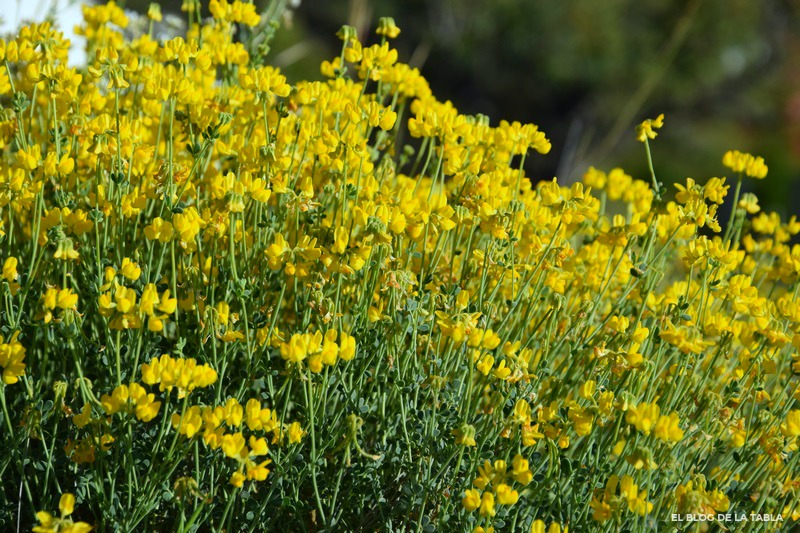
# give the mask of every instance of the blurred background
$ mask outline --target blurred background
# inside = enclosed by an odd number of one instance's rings
[[[421,69],[439,100],[451,100],[462,113],[490,115],[493,125],[502,119],[536,123],[552,139],[553,149],[547,156],[530,157],[527,169],[533,179],[577,180],[590,165],[607,171],[619,165],[635,177],[648,179],[644,149],[634,138],[633,128],[639,121],[665,113],[665,126],[652,147],[658,178],[668,184],[691,176],[702,183],[710,177],[726,175],[720,161],[725,150],[736,149],[763,156],[770,168],[766,180],[746,183],[745,188],[758,194],[763,208],[776,210],[786,217],[800,213],[800,0],[567,0],[543,2],[523,0],[272,0],[285,9],[270,55],[274,64],[281,67],[291,80],[322,79],[318,63],[338,55],[341,43],[333,34],[345,23],[355,26],[362,41],[375,42],[374,31],[379,17],[392,16],[402,31],[395,43],[403,60]],[[74,1],[40,2],[34,14],[50,13],[66,28],[73,27],[81,12]],[[180,0],[160,2],[176,27],[185,19],[180,10]],[[127,0],[124,7],[146,13],[148,0]],[[3,15],[7,23],[26,18],[7,10]],[[266,8],[271,0],[255,0]]]
[[[393,16],[402,32],[395,42],[403,57],[421,69],[439,100],[451,100],[461,112],[488,114],[494,123],[502,119],[537,123],[553,141],[551,154],[529,158],[529,173],[536,179],[578,180],[591,164],[606,171],[619,165],[635,177],[648,179],[644,147],[634,139],[634,124],[664,112],[666,124],[652,148],[659,179],[668,183],[692,177],[700,181],[726,173],[720,159],[727,149],[737,149],[763,156],[770,168],[766,181],[753,183],[762,205],[788,215],[800,213],[800,0],[568,0],[544,2],[525,0],[304,0],[293,13],[293,31],[297,39],[315,38],[315,52],[327,48],[327,58],[336,54],[339,43],[330,37],[345,20],[357,28],[362,39],[371,37],[379,16]],[[310,76],[319,57],[309,57],[309,68],[300,59],[292,66],[299,75]]]

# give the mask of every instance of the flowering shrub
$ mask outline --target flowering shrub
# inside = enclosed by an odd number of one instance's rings
[[[722,158],[733,178],[687,179],[670,200],[655,175],[636,180],[620,169],[587,171],[582,181],[565,188],[555,180],[533,186],[523,170],[528,152],[548,153],[551,144],[537,126],[466,116],[434,98],[420,72],[399,61],[388,41],[400,32],[390,19],[381,19],[378,44],[367,46],[344,26],[341,55],[321,66],[324,81],[291,83],[263,59],[272,26],[248,3],[211,0],[209,21],[191,25],[188,35],[160,43],[150,35],[126,36],[127,15],[113,3],[83,9],[90,65],[82,70],[66,65],[68,41],[48,23],[25,26],[15,39],[1,43],[0,190],[2,473],[0,524],[35,526],[35,531],[140,530],[370,530],[414,527],[419,530],[641,531],[664,524],[672,514],[780,514],[783,521],[752,525],[774,530],[797,518],[800,348],[800,246],[789,244],[800,223],[760,211],[755,196],[740,193],[743,180],[767,175],[763,159],[732,151]],[[650,143],[664,124],[662,116],[642,123],[636,133],[653,170]],[[716,214],[735,182],[732,219],[723,233]],[[190,20],[200,20],[199,6],[189,2]]]

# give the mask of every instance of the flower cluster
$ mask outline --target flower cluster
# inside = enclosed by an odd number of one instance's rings
[[[478,510],[481,517],[490,518],[495,516],[497,511],[495,505],[512,506],[519,501],[519,492],[513,488],[514,481],[521,486],[526,486],[531,482],[533,475],[526,460],[520,455],[515,455],[510,473],[505,460],[497,460],[491,463],[487,460],[478,470],[479,474],[472,483],[475,488],[466,490],[462,502],[463,507],[468,511]]]
[[[15,332],[7,342],[4,342],[3,337],[0,335],[0,365],[3,369],[2,378],[3,383],[10,385],[19,382],[19,377],[24,374],[26,365],[23,361],[25,357],[26,349],[18,340],[19,332]]]
[[[36,517],[40,524],[31,530],[35,533],[87,533],[92,530],[92,526],[84,522],[79,521],[75,522],[69,517],[73,512],[76,499],[74,495],[70,493],[65,493],[60,496],[59,505],[60,517],[58,518],[45,511],[36,512]]]
[[[172,358],[167,353],[159,358],[155,358],[141,366],[142,381],[150,385],[158,384],[160,392],[166,390],[171,392],[173,388],[177,388],[179,400],[192,390],[211,386],[217,381],[218,373],[207,364],[198,365],[196,360],[192,358]]]

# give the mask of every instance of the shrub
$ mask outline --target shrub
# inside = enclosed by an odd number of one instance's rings
[[[735,177],[734,214],[724,233],[715,216],[732,183],[716,177],[679,186],[672,202],[655,176],[636,180],[620,169],[587,171],[583,181],[564,188],[553,179],[534,186],[522,168],[529,151],[546,154],[551,144],[537,126],[465,116],[434,98],[420,72],[400,62],[389,42],[400,31],[390,19],[381,19],[378,44],[361,44],[350,27],[341,28],[342,55],[322,65],[324,81],[290,83],[263,58],[272,27],[250,4],[212,0],[212,19],[169,41],[122,34],[128,18],[115,3],[84,8],[83,34],[93,61],[85,70],[67,66],[68,41],[48,23],[25,26],[14,40],[3,42],[0,193],[2,436],[0,525],[36,525],[37,531],[136,530],[521,530],[645,530],[667,522],[672,514],[759,513],[797,519],[798,355],[800,246],[788,244],[800,225],[759,211],[755,197],[740,193],[743,179],[766,177],[764,160],[732,150],[722,160]],[[663,116],[643,122],[636,131],[653,170],[650,144],[663,124]]]

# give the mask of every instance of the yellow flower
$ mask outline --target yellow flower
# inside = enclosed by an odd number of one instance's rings
[[[349,335],[345,332],[342,332],[339,342],[339,351],[338,356],[343,360],[347,361],[351,360],[355,357],[356,353],[356,342],[354,337]]]
[[[476,366],[481,373],[487,377],[491,370],[494,363],[494,358],[491,354],[487,353],[478,361]]]
[[[136,418],[144,422],[149,422],[157,415],[161,405],[161,401],[155,401],[155,395],[152,393],[147,393],[145,389],[140,385],[136,383],[131,383],[129,387],[129,392],[130,400],[133,406]]]
[[[531,533],[568,533],[568,527],[564,526],[563,530],[560,524],[556,522],[552,522],[547,529],[545,522],[539,519],[532,521],[531,528]]]
[[[148,18],[153,21],[157,22],[161,22],[163,18],[160,5],[156,3],[150,3],[147,13]]]
[[[573,426],[578,436],[584,436],[589,434],[593,428],[594,415],[588,410],[573,406],[569,408],[568,418],[573,422]]]
[[[256,11],[256,6],[250,3],[246,3],[239,0],[230,3],[226,0],[212,0],[209,4],[209,10],[213,17],[217,20],[244,24],[251,27],[259,25],[261,18]]]
[[[126,62],[121,61],[118,50],[113,45],[96,49],[95,61],[92,66],[87,67],[87,71],[97,79],[107,74],[109,80],[107,88],[123,89],[130,87],[130,83],[123,78],[126,71],[135,71],[139,65],[136,56],[130,56]]]
[[[725,184],[726,178],[711,177],[703,188],[703,194],[706,199],[717,204],[722,204],[730,186]]]
[[[22,147],[16,154],[17,163],[22,167],[29,171],[32,171],[38,168],[41,160],[41,147],[37,144],[35,144],[26,149]]]
[[[464,424],[456,429],[452,430],[452,434],[456,437],[455,443],[461,445],[471,447],[476,446],[475,435],[475,429],[472,425]]]
[[[522,427],[522,444],[527,447],[535,445],[538,440],[544,438],[544,434],[539,431],[539,424],[529,425],[531,424],[524,424]]]
[[[58,161],[55,152],[50,152],[45,159],[44,165],[46,174],[54,176],[63,175],[67,175],[73,171],[76,161],[67,154],[62,155],[61,159]]]
[[[86,402],[82,409],[81,414],[73,416],[72,420],[76,427],[81,428],[87,425],[91,420],[91,407],[90,403]]]
[[[128,389],[127,385],[121,385],[114,389],[111,395],[103,395],[101,398],[101,403],[103,408],[107,414],[112,415],[120,411],[126,404],[128,400]]]
[[[14,256],[9,257],[4,261],[2,269],[2,277],[10,283],[14,281],[18,275],[17,270],[18,261]]]
[[[244,69],[239,74],[239,80],[243,88],[255,90],[268,96],[272,95],[284,97],[289,95],[291,88],[286,82],[286,77],[280,74],[279,69],[269,66],[248,70]]]
[[[631,512],[644,516],[653,509],[653,503],[646,501],[647,491],[640,493],[637,484],[635,484],[632,477],[625,475],[619,481],[620,496],[627,500],[628,508]]]
[[[785,422],[781,424],[781,431],[787,438],[792,438],[800,436],[800,410],[796,409],[792,409],[787,415]]]
[[[127,313],[133,309],[136,304],[136,292],[131,288],[127,288],[123,286],[118,286],[114,293],[114,299],[117,310],[122,313]]]
[[[502,483],[495,487],[497,497],[497,504],[502,505],[511,505],[516,504],[519,498],[519,495],[517,491],[512,489],[509,485]]]
[[[159,384],[159,389],[170,391],[174,388],[178,388],[178,397],[183,398],[185,394],[199,388],[206,388],[215,383],[218,377],[217,372],[207,364],[199,365],[194,358],[173,358],[166,354],[158,358],[152,358],[149,363],[141,364],[142,381],[149,385]]]
[[[596,382],[593,380],[588,380],[582,384],[579,390],[579,394],[583,399],[589,400],[593,397],[596,390]]]
[[[237,428],[241,426],[244,411],[237,399],[232,397],[228,399],[225,405],[222,409],[221,415],[225,422],[228,426]]]
[[[68,516],[73,513],[75,501],[74,495],[70,493],[64,493],[61,497],[59,503],[59,509],[63,517],[64,516]]]
[[[524,485],[528,485],[533,478],[533,474],[529,467],[528,461],[518,454],[516,454],[512,462],[512,468],[511,475],[514,480]]]
[[[26,366],[23,362],[26,352],[26,350],[18,340],[20,332],[16,331],[6,344],[1,334],[0,337],[0,365],[3,369],[3,382],[8,385],[19,382],[19,377],[24,374]]]
[[[249,454],[249,450],[247,448],[245,439],[241,431],[233,434],[227,434],[223,437],[221,449],[226,456],[233,459],[243,459]]]
[[[651,404],[643,403],[636,406],[629,407],[626,416],[627,423],[635,426],[637,430],[642,431],[645,435],[649,435],[651,431],[655,426],[660,414],[660,409],[658,405],[654,403]]]
[[[159,216],[153,219],[152,223],[144,228],[144,233],[148,240],[158,240],[163,243],[167,243],[172,239],[173,233],[173,227],[171,223],[163,220]]]
[[[491,463],[487,459],[482,466],[478,466],[478,471],[479,475],[473,480],[473,484],[480,489],[484,489],[491,483],[494,476],[494,471]]]
[[[630,323],[628,318],[623,316],[614,316],[609,319],[608,323],[608,327],[613,330],[619,333],[625,333],[628,328]]]
[[[93,528],[85,522],[74,522],[68,517],[74,512],[75,499],[74,495],[70,493],[63,493],[59,501],[60,518],[56,518],[48,512],[42,511],[36,513],[36,517],[40,524],[31,530],[35,533],[88,533]]]
[[[390,17],[380,17],[378,27],[375,33],[386,37],[392,39],[396,38],[400,33],[400,29],[396,25],[394,19]]]
[[[247,480],[263,481],[266,479],[270,471],[267,467],[271,462],[271,460],[266,460],[262,462],[257,464],[247,464]]]
[[[231,485],[238,488],[242,487],[245,480],[246,480],[246,476],[240,471],[235,471],[231,476],[229,481]]]
[[[219,301],[215,307],[217,322],[218,325],[224,326],[228,326],[230,317],[230,307],[228,303],[223,301]]]
[[[123,259],[122,264],[120,269],[120,273],[126,278],[132,281],[136,281],[140,277],[141,273],[141,269],[138,264],[126,257]]]
[[[301,426],[299,422],[294,422],[289,425],[287,432],[290,443],[300,443],[305,433]]]
[[[739,152],[738,150],[733,150],[725,153],[722,161],[724,166],[728,167],[735,172],[743,173],[751,178],[762,179],[766,177],[769,168],[766,166],[762,157],[756,157],[748,153]]]
[[[308,356],[309,348],[309,336],[306,334],[293,334],[288,343],[282,343],[280,349],[281,355],[283,359],[290,363],[300,363]]]
[[[248,445],[250,449],[250,456],[255,457],[266,455],[268,452],[268,446],[266,441],[263,437],[258,439],[251,435],[248,442]]]
[[[654,429],[655,435],[658,439],[667,442],[678,442],[682,439],[684,434],[682,429],[678,426],[680,421],[677,412],[673,412],[668,416],[663,415],[659,416]]]
[[[45,295],[45,308],[52,309],[58,308],[63,309],[74,309],[78,301],[78,295],[72,292],[71,288],[64,288],[59,290],[53,289],[48,289]]]
[[[186,435],[186,437],[191,439],[203,426],[203,419],[201,415],[200,407],[194,405],[182,413],[173,413],[171,420],[172,427],[178,430],[181,435]]]
[[[605,186],[607,182],[607,177],[606,173],[590,166],[583,176],[582,180],[585,185],[595,190],[602,190]]]
[[[72,239],[68,238],[64,238],[59,241],[57,247],[56,251],[53,255],[54,259],[69,260],[75,260],[79,258],[79,254],[74,248],[74,243]]]
[[[485,491],[482,495],[481,500],[479,514],[482,516],[494,517],[496,515],[495,502],[494,494],[489,491]]]
[[[747,213],[751,214],[755,214],[760,211],[760,207],[758,204],[758,199],[756,195],[752,193],[744,193],[739,200],[738,205],[739,209],[744,209]]]
[[[506,366],[506,360],[501,360],[498,366],[492,371],[492,375],[496,378],[500,380],[506,379],[511,373],[511,369]]]
[[[659,129],[663,126],[664,116],[665,115],[661,114],[655,119],[648,119],[639,124],[636,129],[637,139],[641,142],[645,142],[649,139],[656,139],[657,133],[653,130]]]
[[[467,511],[471,512],[480,507],[481,503],[481,494],[479,490],[473,489],[467,489],[462,500],[462,505]]]
[[[679,485],[675,490],[674,496],[677,503],[677,511],[682,514],[698,513],[713,514],[718,511],[721,512],[727,511],[730,505],[729,499],[723,492],[718,489],[712,491],[708,491],[706,485],[706,478],[702,475],[694,475],[692,479],[684,484]]]

